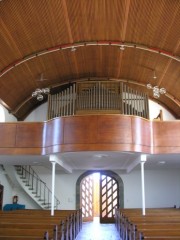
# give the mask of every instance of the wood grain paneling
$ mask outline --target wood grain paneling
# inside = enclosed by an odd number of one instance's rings
[[[45,123],[44,122],[44,126],[43,143],[44,143],[43,146],[46,147],[54,145],[59,145],[63,144],[64,121],[64,118],[58,118],[54,119]]]
[[[142,146],[146,146],[150,147],[151,145],[151,122],[141,118],[136,117],[132,117],[132,128],[133,140],[133,144],[142,145]]]
[[[154,121],[152,122],[139,117],[119,115],[88,115],[84,116],[77,116],[57,118],[47,122],[41,123],[0,123],[0,154],[17,154],[51,154],[60,152],[77,151],[127,151],[147,153],[180,153],[180,121],[163,122],[163,121],[158,122]]]
[[[96,143],[97,141],[97,116],[92,116],[94,115],[90,116],[83,116],[65,117],[64,120],[64,144],[73,144],[71,143],[78,144],[87,144]]]
[[[176,121],[172,122],[153,122],[153,144],[156,148],[156,146],[163,147],[180,147],[180,121]]]
[[[0,123],[0,148],[4,148],[2,147],[8,148],[15,147],[15,143],[16,129],[16,124]]]
[[[42,147],[43,133],[43,123],[19,123],[21,124],[17,124],[16,142],[16,147],[19,148],[25,148]]]
[[[122,116],[115,116],[111,115],[113,116],[99,116],[98,119],[98,142],[101,143],[115,143],[113,144],[120,143],[127,144],[132,143],[132,134],[131,123],[131,119],[130,117]]]

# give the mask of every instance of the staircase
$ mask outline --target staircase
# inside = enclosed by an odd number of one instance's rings
[[[51,200],[52,194],[51,190],[47,187],[45,182],[43,182],[31,166],[23,166],[17,165],[19,166],[15,166],[16,173],[17,177],[17,179],[20,184],[27,193],[27,194],[31,196],[36,203],[43,209],[50,209],[51,207]],[[55,196],[54,201],[54,208],[57,209],[58,209],[58,204],[59,206],[60,202]]]

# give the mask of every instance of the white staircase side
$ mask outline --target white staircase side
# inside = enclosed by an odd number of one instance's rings
[[[27,186],[27,184],[26,184],[28,180],[24,178],[22,180],[21,175],[18,174],[15,166],[4,166],[5,169],[8,175],[14,186],[12,187],[17,187],[17,188],[21,187],[31,198],[40,208],[45,209],[50,209],[50,206],[42,204],[42,201],[40,201],[40,197],[37,197],[32,188],[31,190],[31,186]]]

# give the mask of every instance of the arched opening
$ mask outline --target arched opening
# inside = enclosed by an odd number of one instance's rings
[[[77,209],[82,207],[82,213],[83,221],[92,221],[98,218],[101,223],[107,223],[114,222],[115,208],[124,208],[124,188],[122,180],[119,175],[112,171],[87,171],[81,175],[78,179],[76,183],[76,205]]]

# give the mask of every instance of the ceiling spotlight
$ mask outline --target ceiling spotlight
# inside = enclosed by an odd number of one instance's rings
[[[44,97],[43,98],[43,94],[49,94],[50,93],[50,89],[48,88],[44,88],[40,89],[38,88],[32,93],[32,97],[36,97],[38,101],[42,101]]]
[[[158,86],[154,86],[154,88],[151,84],[147,84],[147,89],[152,89],[153,91],[153,97],[157,99],[158,98],[160,97],[160,94],[166,94],[166,89],[164,88],[159,88]]]
[[[156,79],[157,77],[154,69],[153,74],[153,79]]]
[[[72,47],[71,50],[72,52],[78,50],[74,47]]]
[[[124,45],[120,45],[120,50],[125,50],[125,46]]]

